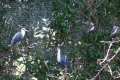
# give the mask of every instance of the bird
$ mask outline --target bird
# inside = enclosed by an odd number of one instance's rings
[[[48,18],[46,19],[47,18],[42,18],[42,22],[43,20],[45,22],[49,20]]]
[[[114,25],[110,36],[109,37],[109,41],[112,41],[112,38],[116,37],[116,36],[119,32],[119,27]]]
[[[42,20],[43,22],[41,23],[44,23],[46,27],[52,22],[48,19],[50,18],[42,18]]]
[[[27,32],[29,31],[24,28],[22,28],[21,31],[17,32],[13,37],[11,41],[11,46],[15,45],[16,44],[22,40],[22,39],[25,35],[25,31],[27,31]]]
[[[95,29],[95,27],[93,23],[91,22],[89,27],[86,33],[86,36],[88,36],[91,31],[92,33]]]
[[[64,67],[67,66],[68,69],[71,69],[70,63],[67,57],[68,56],[65,56],[61,54],[61,50],[59,46],[57,48],[57,60],[60,65]]]

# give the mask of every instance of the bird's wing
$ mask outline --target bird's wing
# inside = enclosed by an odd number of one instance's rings
[[[86,35],[87,37],[90,31],[89,28],[86,33]]]
[[[17,32],[14,36],[11,41],[11,45],[13,45],[20,41],[22,38],[22,33],[21,32]]]
[[[86,33],[86,36],[88,36],[90,32],[94,30],[95,27],[91,25],[90,25]]]
[[[90,31],[94,30],[94,26],[90,25]]]
[[[71,68],[70,63],[67,57],[66,55],[66,57],[63,55],[61,55],[61,61],[62,65],[66,66],[65,65],[66,62],[67,67],[70,69]],[[66,59],[65,60],[65,58],[66,58]]]
[[[109,41],[112,41],[113,36],[112,33],[109,37]]]
[[[112,38],[115,37],[118,30],[116,27],[115,29],[113,29],[110,36],[109,37],[109,41],[112,41]]]
[[[113,29],[111,33],[111,34],[115,34],[117,31],[117,29]]]
[[[61,57],[60,60],[61,58],[60,63],[64,68],[65,64],[65,56],[61,54]]]
[[[71,69],[70,63],[67,57],[66,58],[66,63],[68,68]]]

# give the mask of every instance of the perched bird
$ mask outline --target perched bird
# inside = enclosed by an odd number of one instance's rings
[[[86,36],[88,36],[91,31],[92,33],[95,29],[95,27],[93,23],[91,22],[89,27],[86,33]]]
[[[25,31],[29,31],[24,28],[22,28],[21,31],[17,32],[14,36],[11,41],[11,46],[21,41],[21,40],[25,35]]]
[[[42,18],[43,23],[42,21],[42,23],[46,24],[43,26],[47,26],[52,22],[48,19],[50,18]]]
[[[57,49],[57,60],[59,64],[60,62],[61,66],[65,67],[66,64],[67,68],[71,69],[70,63],[67,57],[67,56],[62,55],[61,52],[61,50],[58,46]]]
[[[112,38],[116,37],[116,36],[119,32],[119,27],[114,25],[113,28],[113,29],[110,36],[109,37],[109,41],[112,41]]]
[[[43,18],[41,19],[45,22],[49,20],[48,18],[46,19],[47,18]]]

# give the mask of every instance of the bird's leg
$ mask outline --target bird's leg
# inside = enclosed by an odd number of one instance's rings
[[[19,54],[20,52],[20,50],[18,44],[16,44],[17,50]]]
[[[119,41],[119,37],[116,37],[117,41]]]
[[[67,70],[66,59],[66,55],[65,57],[65,77],[64,75],[65,80],[67,79]]]

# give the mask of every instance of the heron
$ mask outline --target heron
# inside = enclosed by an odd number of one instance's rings
[[[114,25],[110,36],[109,37],[109,41],[112,41],[112,38],[116,37],[116,36],[119,32],[119,27]]]
[[[91,22],[89,27],[86,33],[86,36],[88,36],[91,31],[92,33],[95,29],[95,27],[93,23]]]
[[[48,19],[50,18],[42,18],[42,20],[46,27],[47,26],[52,22]]]
[[[27,31],[27,32],[29,31],[24,28],[22,28],[21,31],[17,32],[13,37],[11,41],[11,46],[12,46],[18,43],[22,40],[25,35],[25,31]]]
[[[68,56],[65,56],[61,54],[61,50],[59,46],[57,48],[57,60],[60,65],[64,67],[67,66],[67,68],[71,69],[70,63],[67,57]]]

